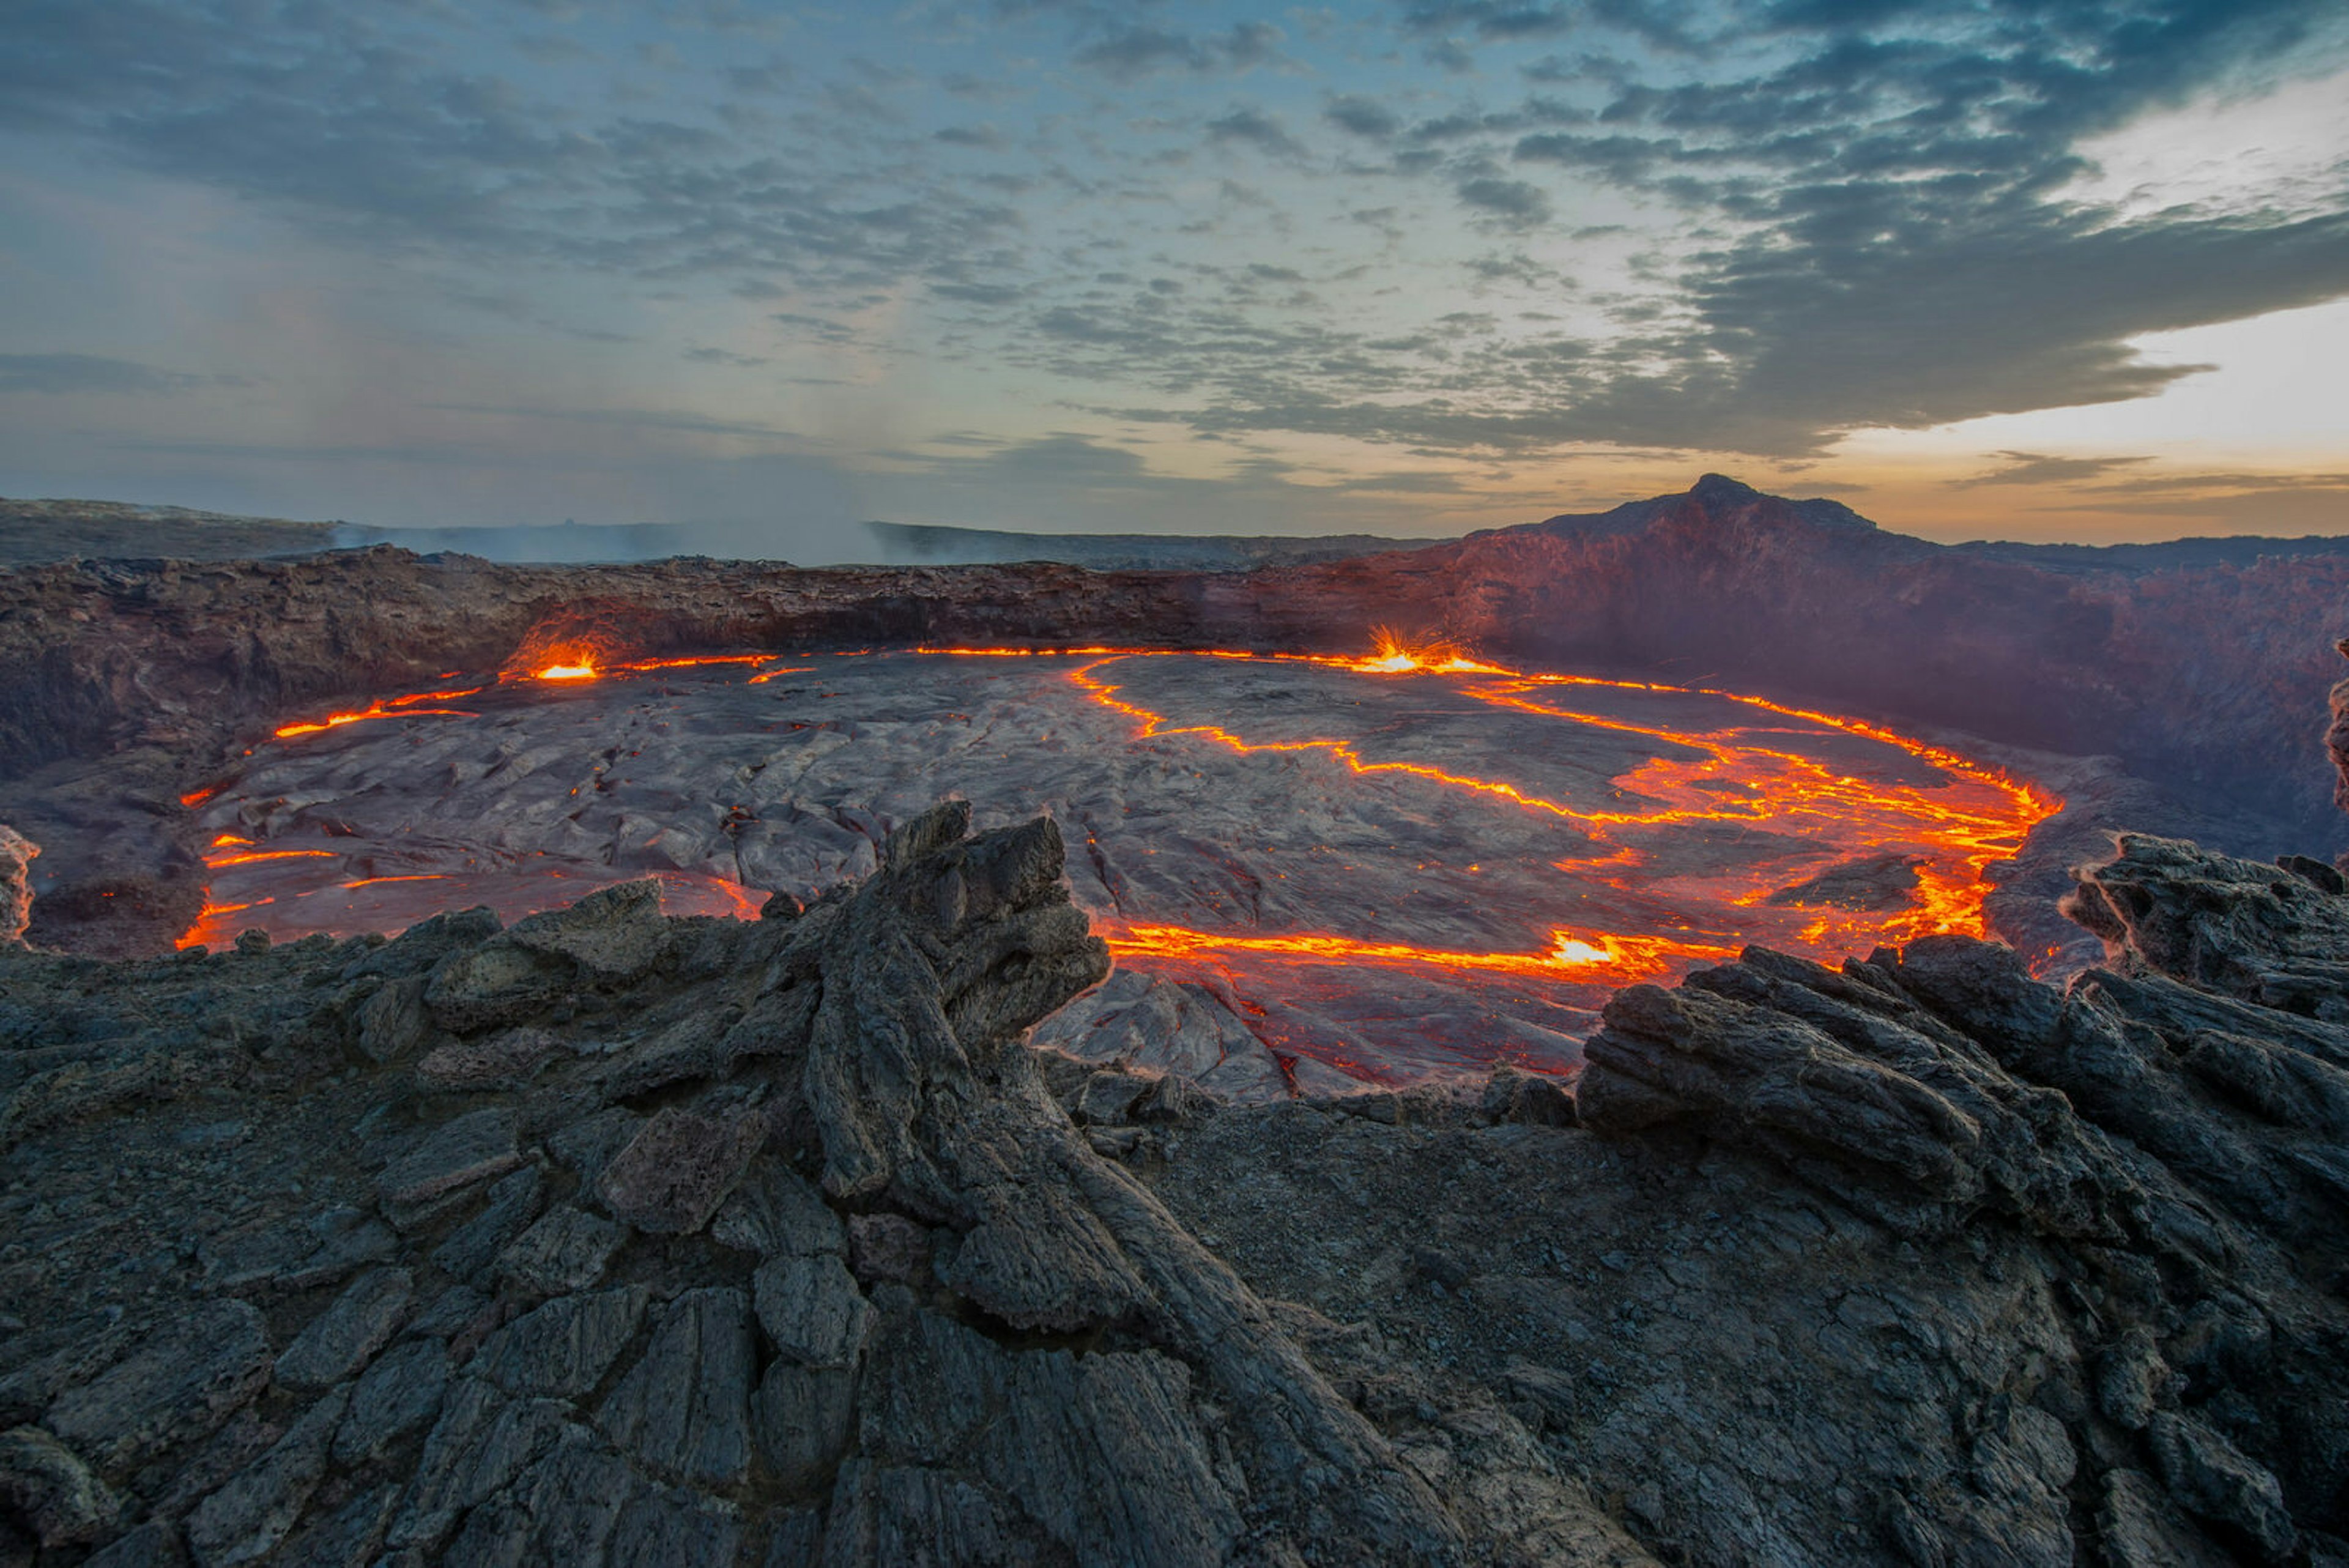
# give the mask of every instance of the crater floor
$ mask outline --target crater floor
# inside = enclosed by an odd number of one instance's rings
[[[295,719],[197,802],[212,868],[208,910],[186,942],[218,944],[252,927],[279,938],[397,930],[440,909],[487,903],[510,920],[624,878],[657,877],[670,912],[754,915],[771,893],[802,897],[872,870],[885,831],[948,794],[968,797],[982,825],[1050,812],[1068,836],[1074,898],[1111,942],[1120,972],[1043,1026],[1048,1042],[1083,1058],[1179,1071],[1237,1100],[1401,1082],[1499,1062],[1569,1072],[1609,992],[1729,957],[1748,942],[1826,958],[1941,930],[1980,934],[1983,867],[2014,852],[2054,800],[1957,754],[1862,722],[1729,693],[1505,670],[1463,657],[1389,649],[1360,659],[1210,653],[939,649],[612,663],[558,654],[537,672],[384,700],[361,712]]]

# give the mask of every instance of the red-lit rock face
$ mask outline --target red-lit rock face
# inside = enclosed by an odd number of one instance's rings
[[[218,943],[254,925],[279,937],[398,929],[437,909],[488,902],[510,919],[626,877],[657,876],[670,911],[751,916],[773,891],[804,898],[871,869],[878,836],[945,794],[968,794],[984,823],[1049,809],[1069,836],[1073,888],[1126,972],[1050,1023],[1053,1043],[1084,1055],[1178,1066],[1242,1097],[1346,1079],[1398,1080],[1493,1058],[1567,1070],[1609,991],[1727,957],[1749,941],[1827,956],[1940,930],[1981,931],[1982,867],[2011,852],[2054,803],[1955,754],[1868,724],[1724,693],[1507,670],[1457,653],[1418,654],[1390,645],[1366,658],[969,649],[607,662],[579,676],[558,656],[536,669],[285,725],[236,779],[200,804],[212,878],[210,909],[187,941]]]

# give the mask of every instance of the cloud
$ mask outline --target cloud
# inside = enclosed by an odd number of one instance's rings
[[[860,382],[1035,406],[1108,408],[1214,440],[1322,434],[1452,454],[1532,454],[1578,444],[1816,456],[1847,431],[2145,397],[2196,371],[2133,349],[2143,336],[2315,303],[2349,291],[2349,195],[2295,208],[2102,207],[2079,201],[2082,146],[2156,113],[2349,59],[2349,13],[2297,0],[2102,0],[2095,7],[1759,0],[1694,9],[1640,0],[1400,0],[1371,23],[1202,24],[1194,11],[1077,0],[916,9],[919,25],[973,47],[968,72],[919,75],[922,49],[885,50],[902,20],[808,14],[787,37],[677,30],[674,67],[638,65],[623,8],[578,7],[579,51],[523,51],[499,43],[546,23],[483,0],[481,24],[439,7],[319,6],[303,0],[16,0],[0,58],[0,126],[28,143],[62,141],[291,223],[372,269],[520,296],[515,335],[638,328],[637,362],[759,368],[726,342],[772,353],[781,380],[854,353]],[[184,391],[205,379],[93,356],[0,356],[0,389]],[[543,419],[683,420],[675,432],[784,440],[765,425],[657,410],[565,412],[563,393],[501,383],[471,402]],[[1977,483],[2093,483],[2097,473],[2026,466],[2101,461],[2014,453]],[[1225,77],[1295,64],[1317,74],[1238,103]],[[1279,161],[1217,191],[1215,155],[1249,147]],[[1504,327],[1462,333],[1438,319],[1462,302],[1492,306]],[[1456,82],[1416,65],[1420,52],[1465,68],[1480,58],[1513,68]],[[772,316],[739,340],[699,306]],[[1576,281],[1543,249],[1571,221]],[[624,302],[606,322],[585,300]]]
[[[1084,436],[1064,432],[1005,446],[978,461],[995,471],[1030,479],[1044,478],[1091,484],[1128,484],[1143,477],[1147,470],[1143,459],[1128,450],[1102,445]]]
[[[1278,119],[1253,109],[1240,108],[1207,122],[1206,130],[1210,140],[1218,144],[1247,143],[1268,154],[1288,157],[1302,156],[1304,149],[1286,130]]]
[[[1992,455],[2005,461],[2005,466],[1987,473],[1955,482],[1958,488],[2001,484],[2071,484],[2154,460],[2147,456],[2068,458],[2016,451],[2002,451]]]
[[[1520,0],[1413,0],[1402,8],[1402,24],[1408,32],[1455,35],[1465,30],[1486,43],[1517,43],[1604,28],[1632,36],[1653,47],[1680,51],[1696,50],[1702,43],[1687,26],[1685,18],[1695,7],[1651,4],[1646,0],[1587,0],[1576,5],[1529,4]]]
[[[2349,472],[2276,473],[2274,472],[2132,473],[2116,481],[2082,486],[2075,497],[2044,505],[2038,510],[2172,518],[2215,532],[2277,536],[2349,534]]]
[[[1402,19],[1407,29],[1428,32],[1450,32],[1465,27],[1486,39],[1512,39],[1555,35],[1568,30],[1574,24],[1573,14],[1564,6],[1496,3],[1493,0],[1426,0],[1406,6]]]
[[[1261,21],[1243,21],[1220,34],[1195,35],[1135,23],[1117,23],[1075,49],[1071,57],[1077,64],[1096,69],[1116,80],[1128,81],[1167,69],[1208,73],[1240,72],[1279,59],[1278,46],[1284,36],[1278,27]]]
[[[157,394],[181,391],[211,384],[243,384],[239,379],[181,374],[118,358],[70,353],[47,354],[0,354],[0,393],[28,393],[52,395],[91,394]]]
[[[10,8],[10,48],[0,52],[0,129],[92,137],[144,171],[212,185],[255,202],[334,242],[391,256],[425,250],[474,263],[489,258],[634,275],[712,275],[738,281],[781,278],[802,290],[844,290],[955,273],[1017,229],[1017,214],[968,179],[910,164],[876,179],[883,130],[839,139],[838,116],[854,113],[885,127],[898,112],[884,96],[902,84],[832,79],[817,157],[778,156],[770,139],[746,139],[703,122],[684,104],[674,117],[632,111],[639,98],[543,98],[525,73],[485,70],[465,29],[438,36],[367,8],[316,8],[289,0],[131,0],[98,8],[63,0],[27,0]],[[761,76],[732,78],[740,89],[780,86],[767,67],[740,66]]]
[[[439,410],[490,417],[615,426],[638,431],[753,438],[769,441],[792,439],[792,432],[761,423],[726,420],[686,411],[652,410],[509,406],[448,401],[423,405]]]
[[[1324,107],[1323,119],[1355,136],[1374,139],[1392,137],[1401,127],[1401,119],[1382,103],[1374,99],[1360,95],[1343,95],[1332,99]]]
[[[706,364],[722,365],[739,369],[750,369],[765,366],[771,361],[762,357],[748,356],[720,348],[704,347],[687,349],[682,356],[688,361]]]
[[[1540,188],[1526,182],[1490,177],[1465,179],[1455,189],[1461,202],[1506,228],[1521,230],[1537,227],[1547,221],[1551,211],[1548,198]]]

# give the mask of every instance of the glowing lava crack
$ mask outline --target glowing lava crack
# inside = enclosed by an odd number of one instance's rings
[[[885,826],[953,792],[1008,821],[1043,805],[1063,822],[1075,893],[1131,975],[1054,1021],[1080,1054],[1145,1036],[1161,1056],[1224,1060],[1257,1045],[1301,1085],[1318,1062],[1349,1078],[1392,1079],[1495,1056],[1570,1068],[1595,1006],[1614,985],[1678,974],[1754,941],[1825,957],[1941,930],[1981,935],[1984,874],[2060,803],[1965,756],[1867,722],[1727,691],[1507,670],[1454,649],[1413,649],[1389,638],[1362,658],[1081,647],[626,659],[603,648],[551,643],[502,675],[286,724],[230,779],[189,797],[212,841],[212,905],[187,942],[216,942],[252,924],[280,936],[395,929],[438,909],[480,900],[510,919],[630,876],[658,876],[671,911],[754,916],[769,889],[805,896],[866,869]]]

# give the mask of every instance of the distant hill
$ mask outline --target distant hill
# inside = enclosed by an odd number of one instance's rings
[[[2015,563],[2063,574],[2139,573],[2248,565],[2271,557],[2349,556],[2349,536],[2316,535],[2285,538],[2248,535],[2191,537],[2157,543],[2101,545],[1980,540],[1948,545],[1888,531],[1838,502],[1822,498],[1794,500],[1764,495],[1729,477],[1708,473],[1688,492],[1630,502],[1600,514],[1557,515],[1538,523],[1475,533],[1469,540],[1536,533],[1590,539],[1637,535],[1691,504],[1732,510],[1755,501],[1769,501],[1773,518],[1872,536],[1871,549],[1883,557],[1927,558],[1946,554],[1974,560]]]
[[[210,560],[280,556],[388,543],[423,555],[453,552],[515,563],[576,564],[616,563],[696,555],[731,558],[740,553],[743,528],[691,524],[479,525],[406,529],[238,515],[180,507],[79,499],[0,499],[0,567],[85,558]],[[1223,572],[1312,565],[1391,552],[1444,548],[1461,541],[1353,534],[1309,536],[1048,534],[874,521],[864,524],[874,564],[928,565],[1050,562],[1094,569]],[[1949,546],[1889,532],[1833,499],[1771,499],[1777,514],[1826,533],[1868,536],[1875,559],[1951,557],[2024,565],[2065,576],[2250,566],[2269,557],[2349,556],[2349,536],[2188,538],[2155,544],[2104,545],[1975,541]],[[1638,535],[1690,501],[1732,507],[1760,493],[1722,475],[1706,475],[1688,493],[1630,502],[1603,513],[1558,514],[1537,523],[1469,534],[1467,541],[1542,536],[1591,540]]]
[[[1297,536],[1106,534],[1049,535],[951,526],[872,522],[864,525],[884,545],[883,561],[892,564],[1050,562],[1104,570],[1247,570],[1267,566],[1297,565],[1408,548],[1442,541],[1403,539],[1366,535]]]
[[[1758,497],[1771,501],[1783,517],[1817,527],[1905,539],[1909,536],[1886,534],[1874,523],[1838,502],[1822,498],[1793,500],[1762,494],[1741,483],[1720,474],[1705,474],[1687,493],[1668,494],[1624,503],[1602,514],[1562,514],[1536,524],[1479,531],[1466,536],[1472,540],[1508,534],[1535,533],[1587,537],[1636,535],[1689,504],[1734,506]]]
[[[2194,537],[2159,543],[2098,546],[2067,544],[2031,544],[1978,541],[1953,547],[1983,558],[2021,562],[2058,572],[2122,571],[2135,573],[2226,566],[2249,566],[2263,558],[2294,556],[2349,556],[2349,536],[2311,535],[2289,539],[2242,535]]]
[[[233,515],[179,507],[77,499],[0,499],[0,566],[84,558],[239,559],[307,553],[333,546],[336,524]]]

